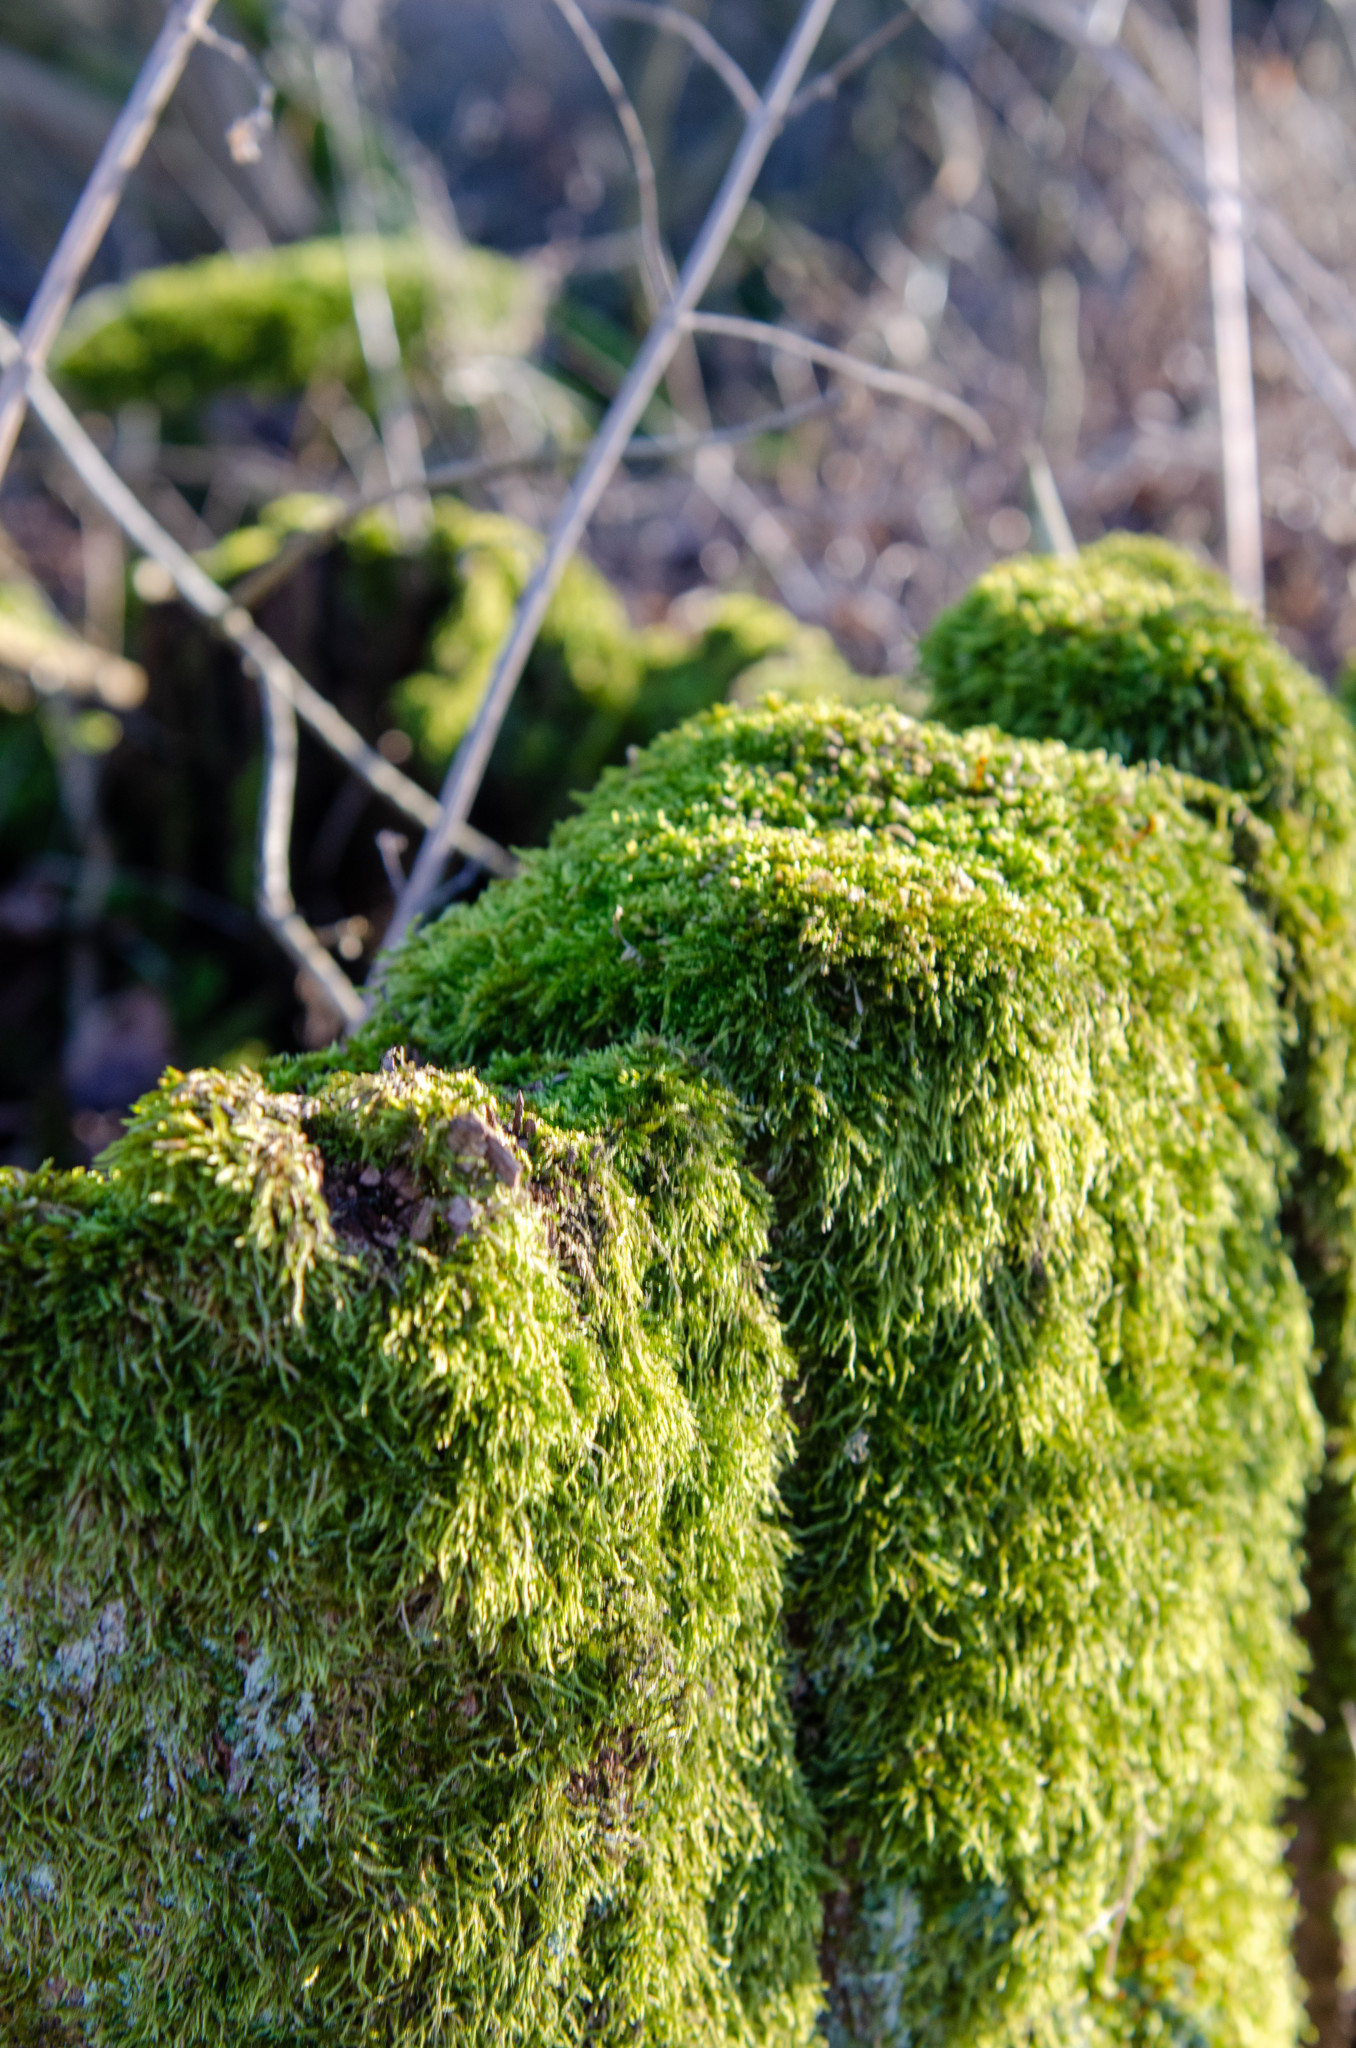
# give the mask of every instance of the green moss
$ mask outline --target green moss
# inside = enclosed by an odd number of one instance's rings
[[[1356,1290],[1356,740],[1341,707],[1236,604],[1223,580],[1158,542],[1115,536],[1068,562],[1018,560],[998,567],[936,625],[923,651],[939,714],[955,725],[989,720],[1009,731],[1109,749],[1129,760],[1159,758],[1245,793],[1274,836],[1264,858],[1244,843],[1239,850],[1276,926],[1295,1041],[1288,1055],[1283,1122],[1298,1157],[1287,1195],[1286,1226],[1291,1253],[1308,1289],[1315,1328],[1318,1396],[1330,1439],[1327,1468],[1310,1513],[1308,1583],[1313,1606],[1305,1625],[1315,1658],[1308,1684],[1309,1727],[1299,1734],[1312,1835],[1319,1864],[1337,1872],[1356,1837],[1356,1778],[1342,1704],[1356,1696]]]
[[[441,1060],[486,1062],[503,1083],[578,1052],[657,1030],[689,1047],[746,1106],[751,1156],[775,1203],[772,1281],[801,1370],[798,1456],[785,1484],[799,1545],[788,1594],[801,1757],[827,1825],[842,1890],[829,1896],[825,1964],[838,2037],[976,2045],[1072,2037],[1287,2043],[1295,2027],[1279,1834],[1287,1707],[1297,1682],[1297,1519],[1316,1451],[1306,1307],[1280,1233],[1278,1185],[1291,1156],[1278,1124],[1287,1033],[1273,936],[1238,883],[1236,841],[1271,837],[1242,807],[1178,778],[982,734],[959,738],[886,712],[775,707],[711,715],[659,740],[628,774],[612,773],[519,880],[439,920],[391,963],[384,1009],[354,1057],[399,1034]]]
[[[298,393],[317,378],[337,379],[360,393],[366,386],[343,245],[339,238],[320,238],[272,250],[215,256],[138,274],[130,283],[90,293],[75,310],[54,353],[54,367],[66,387],[85,404],[112,408],[132,399],[148,399],[178,412],[224,390],[241,387],[262,396]],[[487,250],[439,248],[434,258],[418,236],[384,238],[379,252],[398,333],[407,350],[442,330],[457,351],[519,353],[530,345],[541,315],[541,289],[528,268]]]
[[[511,844],[538,844],[605,767],[685,718],[727,698],[753,703],[766,695],[862,702],[904,702],[911,687],[898,677],[855,677],[827,635],[752,592],[696,593],[678,606],[674,623],[634,628],[619,594],[591,564],[577,557],[565,571],[497,742],[479,799],[476,822]],[[422,571],[430,590],[430,623],[420,668],[394,682],[389,707],[429,774],[441,774],[473,719],[516,604],[541,548],[540,536],[516,520],[439,496],[426,548],[417,564],[405,557],[394,521],[384,511],[367,515],[348,529],[328,559],[352,610],[366,617],[390,617],[411,601],[396,579],[400,571]],[[227,583],[275,558],[290,534],[311,531],[336,503],[318,494],[294,494],[262,509],[257,523],[228,535],[200,558],[210,574]]]
[[[78,2039],[135,2043],[631,2042],[808,2043],[817,1997],[812,1822],[791,1753],[781,1676],[776,1475],[787,1449],[783,1348],[763,1296],[764,1198],[738,1162],[738,1123],[721,1092],[657,1046],[571,1063],[514,1141],[505,1102],[471,1078],[389,1062],[387,1074],[335,1077],[306,1098],[269,1091],[254,1074],[170,1076],[94,1172],[0,1176],[0,1321],[7,1370],[0,1405],[0,1786],[0,2007],[7,2041],[37,2041],[56,2018]]]

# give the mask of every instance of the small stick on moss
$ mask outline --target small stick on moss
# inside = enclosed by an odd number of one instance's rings
[[[34,296],[20,330],[18,353],[0,378],[0,478],[4,477],[22,422],[29,382],[46,360],[81,281],[110,224],[131,173],[137,165],[215,5],[215,0],[178,0],[166,18],[133,89],[105,143]]]

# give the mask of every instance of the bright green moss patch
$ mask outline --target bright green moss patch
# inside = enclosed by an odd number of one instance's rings
[[[732,1109],[719,1090],[655,1048],[576,1063],[557,1079],[553,1114],[520,1113],[469,1077],[408,1067],[279,1096],[248,1074],[170,1079],[94,1172],[0,1178],[0,1316],[7,1373],[0,1410],[0,1785],[0,2002],[6,2041],[38,2041],[51,2014],[88,2040],[373,2043],[617,2041],[806,2043],[816,2002],[814,1832],[790,1749],[781,1670],[776,1475],[786,1455],[785,1355],[762,1291],[763,1199],[739,1163]]]
[[[1306,1377],[1310,1320],[1280,1232],[1279,1185],[1291,1158],[1278,1122],[1288,1030],[1274,938],[1238,883],[1238,845],[1267,853],[1268,829],[1217,792],[1054,748],[918,726],[893,713],[787,707],[714,714],[658,741],[628,774],[612,773],[518,881],[444,917],[395,959],[368,1046],[398,1035],[443,1061],[482,1061],[505,1084],[575,1053],[656,1030],[692,1049],[745,1106],[752,1157],[775,1205],[771,1277],[800,1370],[798,1455],[784,1485],[799,1543],[788,1594],[799,1745],[843,1887],[829,1897],[825,1959],[836,2036],[974,2044],[1083,2036],[1281,2044],[1294,2036],[1278,1818],[1288,1706],[1297,1684],[1297,1520],[1317,1441]]]
[[[343,244],[339,238],[319,238],[271,250],[214,256],[138,274],[130,283],[90,293],[77,307],[55,350],[54,366],[64,384],[85,404],[112,407],[140,397],[176,412],[226,389],[243,388],[262,396],[300,392],[316,378],[336,379],[361,392],[366,383]],[[542,310],[542,285],[528,268],[485,249],[439,247],[435,256],[417,236],[383,238],[379,255],[398,333],[406,349],[443,332],[452,351],[518,353],[531,346]]]
[[[1264,896],[1279,939],[1285,1002],[1297,1029],[1287,1060],[1283,1123],[1298,1153],[1284,1214],[1290,1249],[1309,1293],[1315,1330],[1318,1396],[1329,1434],[1329,1464],[1309,1516],[1307,1581],[1313,1605],[1304,1627],[1313,1647],[1308,1726],[1298,1731],[1307,1789],[1306,1844],[1319,1869],[1312,1910],[1327,1919],[1323,1868],[1339,1871],[1356,1836],[1356,1781],[1342,1703],[1356,1697],[1356,1513],[1352,1490],[1356,1433],[1356,810],[1356,737],[1342,708],[1236,604],[1223,580],[1160,543],[1116,535],[1072,561],[1017,560],[993,570],[935,626],[923,650],[938,712],[954,725],[993,721],[1008,731],[1112,750],[1129,760],[1160,758],[1244,793],[1275,836],[1252,866],[1252,886]]]

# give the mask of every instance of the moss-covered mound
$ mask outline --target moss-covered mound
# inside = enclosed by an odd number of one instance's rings
[[[331,236],[268,250],[212,256],[139,274],[127,284],[91,292],[78,304],[54,352],[54,367],[65,386],[84,404],[113,408],[131,399],[149,399],[174,413],[228,389],[246,389],[261,397],[301,392],[316,378],[334,379],[361,393],[366,383],[343,242]],[[527,267],[486,249],[440,246],[434,251],[418,236],[382,238],[378,253],[398,333],[406,349],[441,333],[458,353],[522,353],[534,340],[543,307],[543,281]]]
[[[1008,731],[1108,749],[1128,760],[1161,759],[1244,793],[1275,836],[1265,859],[1253,864],[1252,886],[1264,895],[1280,942],[1285,1001],[1296,1030],[1287,1060],[1283,1123],[1297,1154],[1284,1217],[1291,1252],[1309,1293],[1316,1335],[1317,1393],[1329,1435],[1328,1467],[1310,1512],[1308,1582],[1313,1608],[1304,1625],[1313,1649],[1308,1725],[1299,1735],[1309,1798],[1300,1833],[1312,1965],[1331,2003],[1339,1964],[1331,1915],[1332,1883],[1356,1838],[1356,1777],[1346,1719],[1356,1695],[1356,1219],[1356,737],[1341,707],[1238,606],[1223,580],[1160,543],[1121,535],[1087,550],[1076,561],[1017,560],[992,571],[935,626],[923,652],[939,715],[955,726],[990,720]]]
[[[898,702],[909,687],[894,677],[857,678],[823,629],[804,625],[775,603],[746,592],[704,593],[680,603],[666,623],[635,627],[618,592],[590,563],[578,558],[568,566],[496,745],[474,814],[477,825],[514,845],[541,843],[577,793],[593,786],[601,770],[688,716],[732,696],[747,702],[766,694]],[[318,569],[325,600],[299,607],[311,630],[328,632],[334,645],[311,648],[310,672],[341,671],[352,659],[355,635],[417,621],[413,671],[392,675],[385,713],[411,739],[418,760],[432,776],[442,773],[474,716],[517,602],[541,547],[540,536],[519,521],[440,495],[423,549],[411,555],[388,512],[372,512],[338,534]],[[226,584],[274,562],[290,540],[343,512],[340,500],[293,493],[264,508],[257,521],[230,534],[201,559]]]
[[[394,1034],[512,1085],[574,1054],[656,1030],[687,1045],[746,1106],[750,1151],[775,1205],[772,1281],[801,1372],[798,1455],[785,1483],[799,1545],[788,1595],[801,1755],[828,1829],[839,1889],[828,1898],[825,1955],[833,2032],[842,2039],[978,2044],[1079,2038],[1283,2044],[1295,2036],[1278,1817],[1288,1705],[1297,1684],[1298,1521],[1317,1436],[1307,1382],[1310,1321],[1279,1227],[1284,1019],[1274,938],[1238,883],[1237,846],[1266,847],[1268,829],[1217,792],[1050,747],[918,726],[896,714],[774,708],[717,712],[659,741],[625,774],[613,772],[520,879],[432,926],[395,960],[366,1056]]]
[[[0,2028],[7,2042],[358,2043],[808,2043],[817,1999],[812,1825],[790,1749],[780,1656],[781,1535],[773,1490],[787,1447],[784,1351],[763,1295],[764,1197],[740,1164],[731,1102],[679,1061],[644,1047],[571,1062],[525,1115],[473,1080],[389,1060],[386,1074],[332,1079],[308,1097],[272,1093],[252,1075],[170,1077],[94,1172],[0,1176]]]

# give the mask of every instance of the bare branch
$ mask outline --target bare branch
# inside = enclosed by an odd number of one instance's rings
[[[640,21],[685,40],[698,56],[716,73],[747,117],[755,113],[759,104],[758,92],[741,67],[701,21],[660,0],[590,0],[593,12],[616,18]]]
[[[1005,0],[1011,10],[1086,52],[1156,139],[1189,194],[1204,208],[1207,202],[1204,163],[1199,139],[1173,112],[1145,72],[1121,44],[1103,45],[1090,36],[1079,12],[1065,0]],[[1244,252],[1249,287],[1310,385],[1356,450],[1356,393],[1346,372],[1337,364],[1252,233]],[[1291,229],[1272,209],[1260,208],[1244,195],[1245,225],[1251,230],[1265,230],[1274,250],[1288,250],[1287,267],[1305,290],[1315,260],[1297,241]]]
[[[683,318],[688,331],[725,335],[784,352],[840,372],[867,387],[923,405],[960,425],[978,446],[993,446],[993,434],[984,418],[970,405],[920,378],[879,366],[794,331],[740,316],[693,311]]]
[[[863,39],[839,61],[809,82],[793,100],[786,117],[788,123],[797,118],[812,105],[835,98],[843,83],[867,64],[907,28],[913,18],[911,10],[906,9]]]
[[[645,409],[688,330],[684,320],[706,288],[736,226],[806,66],[832,12],[835,0],[806,0],[756,113],[750,119],[669,302],[655,321],[599,429],[570,494],[554,524],[543,556],[523,593],[474,722],[460,745],[443,786],[439,824],[425,836],[389,926],[384,948],[395,946],[435,893],[458,827],[467,817],[506,712],[559,581]]]
[[[375,401],[387,471],[395,491],[396,515],[404,536],[412,541],[427,530],[429,513],[420,436],[404,374],[400,344],[386,280],[375,208],[370,189],[362,124],[350,53],[338,44],[326,44],[315,50],[314,67],[325,128],[340,169],[339,190],[342,241],[356,326]]]
[[[1230,577],[1241,599],[1260,613],[1265,598],[1257,437],[1251,359],[1230,0],[1198,0],[1198,37],[1210,269],[1222,452],[1227,556]]]
[[[133,91],[109,134],[30,305],[19,333],[17,354],[0,379],[0,479],[7,468],[24,414],[26,386],[34,370],[44,365],[83,276],[113,217],[130,174],[137,165],[215,4],[215,0],[176,0],[143,66]]]
[[[749,420],[706,432],[632,438],[621,458],[626,462],[657,461],[700,455],[707,448],[730,447],[768,433],[786,431],[837,407],[840,394],[831,391],[801,404],[759,415]],[[334,539],[363,514],[388,502],[396,494],[390,486],[360,495],[337,509],[330,520],[291,537],[276,557],[245,576],[232,592],[235,601],[251,611],[283,583],[307,560],[324,551]],[[549,444],[537,449],[500,457],[470,458],[432,467],[425,476],[430,489],[458,489],[515,473],[569,467],[583,460],[586,450]]]
[[[349,1030],[361,1024],[367,1011],[364,999],[297,910],[290,883],[290,838],[294,810],[298,747],[298,731],[294,703],[276,680],[260,669],[258,676],[265,742],[264,782],[260,808],[256,882],[256,905],[261,922],[296,963],[316,979]]]
[[[623,82],[594,27],[575,0],[554,0],[555,6],[575,36],[610,99],[630,155],[639,199],[644,274],[652,313],[664,302],[672,288],[672,271],[662,239],[656,175],[644,129]]]
[[[435,799],[367,744],[342,715],[300,674],[242,607],[238,606],[160,526],[103,457],[43,371],[30,372],[29,388],[34,410],[86,488],[144,554],[161,566],[185,603],[207,621],[251,663],[268,672],[318,738],[389,803],[425,828],[440,816]],[[468,827],[457,839],[462,850],[498,874],[516,871],[513,859],[486,836]],[[18,350],[14,334],[0,322],[0,359],[12,359]]]

